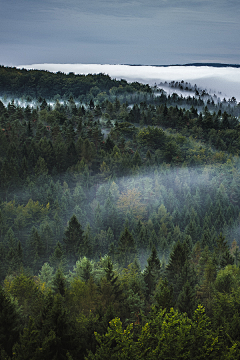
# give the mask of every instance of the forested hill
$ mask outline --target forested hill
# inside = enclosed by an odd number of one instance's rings
[[[239,64],[232,64],[216,63],[189,63],[182,66],[204,66],[217,67],[221,68],[224,67],[228,67],[239,68],[240,66]]]
[[[124,80],[115,80],[104,74],[74,75],[74,73],[65,74],[60,72],[56,73],[40,70],[34,70],[18,69],[14,67],[8,67],[0,66],[0,94],[12,97],[30,96],[35,99],[42,97],[47,99],[51,99],[55,96],[67,97],[71,96],[76,97],[90,93],[90,95],[94,96],[102,92],[111,90],[120,93],[124,92],[129,93],[133,93],[137,91],[147,92],[151,91],[149,86],[136,83],[129,84]]]
[[[127,64],[125,65],[132,66],[149,66],[160,67],[185,66],[195,66],[200,67],[198,66],[204,67],[202,66],[214,67],[221,68],[228,67],[239,68],[240,66],[239,64],[234,64],[216,63],[185,63],[187,64],[183,64],[159,65],[151,65],[133,64]]]
[[[29,71],[1,67],[1,73],[4,79],[0,110],[0,360],[11,360],[162,359],[240,359],[240,268],[239,240],[240,236],[240,144],[239,105],[234,101],[213,102],[200,94],[187,98],[173,94],[169,97],[161,89],[113,80],[104,74],[83,76],[56,74],[40,71]],[[34,90],[31,94],[31,82]]]

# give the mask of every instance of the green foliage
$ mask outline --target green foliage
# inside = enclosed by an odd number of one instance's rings
[[[5,292],[1,285],[0,290],[0,348],[2,352],[4,351],[8,356],[12,356],[12,348],[16,341],[18,340],[21,327],[20,328],[20,323],[21,319],[13,301],[9,295]]]
[[[135,243],[133,236],[129,231],[129,230],[126,226],[124,230],[121,234],[118,243],[118,258],[123,267],[125,267],[133,261],[136,254],[137,253]]]
[[[73,215],[70,220],[67,228],[65,232],[64,242],[65,244],[66,252],[69,257],[70,261],[76,261],[79,252],[79,248],[83,241],[83,231],[80,224],[77,219],[75,215]]]
[[[89,350],[88,358],[177,359],[239,359],[240,306],[239,281],[239,211],[240,207],[239,144],[239,107],[234,100],[214,105],[214,100],[205,102],[205,94],[188,84],[175,82],[169,86],[196,92],[196,97],[184,98],[174,94],[168,96],[159,89],[136,83],[129,84],[124,80],[117,81],[106,75],[80,75],[22,70],[0,66],[0,90],[3,99],[0,103],[0,276],[4,284],[1,317],[8,321],[7,336],[2,327],[0,337],[0,353],[2,359],[28,360],[53,359],[84,359]],[[16,95],[28,104],[24,109],[12,100],[5,104]],[[31,108],[29,100],[36,104]]]
[[[147,261],[147,265],[144,271],[144,278],[145,284],[146,282],[148,296],[152,294],[156,287],[156,285],[160,277],[161,271],[161,264],[159,259],[157,253],[155,246],[152,249],[152,250],[151,254]]]
[[[109,325],[108,332],[103,336],[101,336],[97,333],[95,333],[96,339],[99,345],[95,354],[89,353],[86,359],[90,360],[97,359],[101,359],[105,360],[110,359],[114,360],[115,359],[132,359],[135,354],[133,344],[132,324],[128,326],[126,330],[123,330],[121,322],[119,318],[116,318],[111,321]]]

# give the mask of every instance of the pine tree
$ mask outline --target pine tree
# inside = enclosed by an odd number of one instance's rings
[[[134,259],[137,253],[137,252],[134,239],[127,226],[126,226],[124,230],[121,234],[118,243],[118,259],[120,263],[123,267],[127,267]]]
[[[218,268],[223,268],[227,265],[233,265],[234,263],[234,259],[230,252],[230,249],[224,236],[223,236],[221,232],[220,234],[216,240],[216,246],[214,250],[214,256],[215,262]]]
[[[193,315],[196,305],[196,293],[190,284],[188,280],[184,285],[178,297],[176,305],[180,312],[186,312],[189,318],[191,318]]]
[[[4,349],[6,353],[10,356],[12,356],[12,348],[14,344],[19,338],[20,326],[20,318],[12,301],[4,291],[1,285],[0,287],[0,348]]]
[[[105,277],[108,284],[109,282],[110,286],[110,290],[111,294],[108,295],[114,295],[114,298],[119,299],[122,293],[122,291],[120,287],[119,278],[118,280],[118,275],[116,275],[113,269],[113,264],[111,258],[108,256],[104,265]]]
[[[39,360],[42,358],[41,349],[40,332],[35,323],[34,319],[30,317],[29,320],[27,327],[25,327],[23,331],[20,335],[19,341],[14,345],[13,350],[13,360]]]
[[[87,226],[85,230],[84,229],[84,234],[82,240],[82,242],[79,247],[79,255],[82,256],[86,256],[91,257],[92,255],[93,250],[94,246],[92,233],[91,228],[89,224],[87,224]]]
[[[27,242],[28,259],[27,260],[28,264],[35,270],[33,271],[39,271],[42,263],[42,261],[44,258],[45,252],[44,245],[36,227],[34,225],[31,230],[30,236],[28,237]]]
[[[4,239],[5,245],[7,249],[6,254],[6,259],[5,259],[8,270],[12,272],[16,270],[18,266],[19,261],[17,249],[18,245],[17,240],[11,227],[9,229]]]
[[[147,286],[147,297],[149,298],[150,295],[152,295],[154,290],[155,290],[156,286],[161,274],[161,264],[159,259],[157,253],[155,246],[153,246],[151,254],[147,261],[147,265],[144,271],[144,280]]]
[[[53,253],[50,257],[50,264],[55,268],[61,268],[65,269],[67,262],[65,254],[63,247],[60,242],[57,242]]]
[[[185,240],[182,244],[179,240],[175,245],[170,255],[169,262],[166,268],[166,276],[169,283],[173,285],[175,300],[177,298],[184,284],[188,280],[192,277],[191,284],[196,281],[196,277],[193,273],[194,271],[189,262],[189,249]]]
[[[132,161],[133,165],[137,166],[141,166],[142,162],[141,158],[138,151],[137,150],[134,154]]]
[[[41,351],[42,359],[47,360],[51,360],[55,359],[62,360],[69,360],[67,353],[71,353],[77,345],[75,342],[75,335],[76,330],[74,324],[70,319],[70,315],[64,306],[64,301],[61,295],[57,294],[54,298],[50,295],[45,301],[44,309],[42,313],[41,326],[42,349]]]
[[[157,303],[157,307],[164,309],[166,309],[169,311],[172,306],[173,308],[174,303],[173,300],[173,288],[168,282],[165,277],[165,279],[160,282],[157,286],[155,295],[154,296],[155,299]]]
[[[70,220],[67,228],[65,232],[65,235],[63,240],[65,244],[66,254],[71,265],[75,263],[78,257],[79,252],[79,248],[83,243],[83,231],[81,226],[76,217],[76,215],[73,215]]]
[[[39,272],[38,276],[42,284],[44,284],[46,287],[51,289],[53,285],[53,276],[54,268],[49,265],[48,263],[44,263],[40,271]]]
[[[66,278],[61,268],[57,268],[56,272],[53,278],[53,289],[54,289],[56,293],[61,294],[59,295],[64,296],[66,291],[67,285],[67,283]]]

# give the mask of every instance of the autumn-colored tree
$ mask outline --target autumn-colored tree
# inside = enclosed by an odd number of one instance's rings
[[[135,188],[131,189],[129,189],[121,194],[117,202],[117,207],[122,214],[124,215],[128,212],[133,215],[134,219],[144,219],[144,218],[146,214],[146,206],[142,201],[142,196],[140,191]]]

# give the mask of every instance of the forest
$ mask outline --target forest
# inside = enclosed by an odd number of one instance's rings
[[[217,100],[194,86],[193,96],[167,95],[161,88],[113,79],[104,74],[78,75],[11,68],[0,66],[0,324],[0,352],[2,360],[12,360],[175,359],[240,359],[240,238],[240,136],[239,113],[240,107],[235,98],[223,101]],[[187,84],[171,84],[185,88]]]

